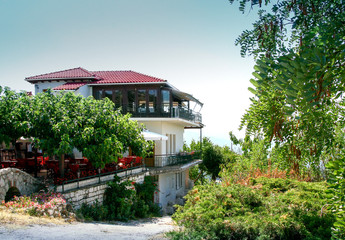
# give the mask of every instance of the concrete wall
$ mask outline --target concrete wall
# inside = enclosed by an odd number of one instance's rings
[[[14,168],[3,168],[5,169],[0,169],[0,201],[4,200],[7,192],[10,187],[16,187],[20,191],[21,195],[29,195],[37,190],[38,186],[39,186],[40,182],[30,175],[18,169]]]
[[[180,152],[183,148],[183,141],[184,127],[180,125],[174,124],[169,122],[161,121],[152,121],[138,120],[138,122],[143,123],[149,131],[155,132],[165,136],[170,135],[175,135],[175,152],[171,152],[167,151],[167,144],[169,147],[170,143],[171,139],[170,139],[166,141],[155,141],[156,146],[155,151],[156,151],[156,155],[163,155],[169,153],[176,153]]]
[[[43,90],[51,88],[51,89],[55,87],[59,86],[65,83],[64,81],[60,81],[58,82],[52,82],[36,83],[35,86],[35,96],[38,92],[39,93],[43,92]]]
[[[87,97],[91,95],[92,95],[92,87],[90,86],[85,85],[81,87],[77,90],[75,92],[76,95],[80,95],[79,94],[86,98]]]
[[[155,199],[155,201],[161,204],[164,213],[166,210],[169,205],[173,205],[176,204],[176,200],[181,197],[185,196],[186,190],[187,190],[186,185],[186,175],[188,172],[188,170],[184,170],[186,171],[183,171],[171,173],[160,174],[159,176],[158,185],[159,192],[158,193],[158,198]],[[182,181],[180,182],[181,186],[177,186],[176,181],[179,176],[178,175],[178,174],[182,174]],[[179,179],[178,182],[180,181]]]

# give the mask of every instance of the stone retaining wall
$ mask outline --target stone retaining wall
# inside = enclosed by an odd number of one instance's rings
[[[80,208],[81,207],[83,203],[91,204],[96,202],[96,199],[99,203],[103,203],[104,197],[104,193],[107,187],[107,183],[100,183],[102,184],[97,184],[95,185],[82,187],[78,189],[70,190],[63,193],[63,194],[67,201],[68,202],[76,209]],[[139,183],[144,181],[144,176],[148,174],[144,172],[134,176],[128,177],[124,177],[123,176],[122,181],[127,180],[134,181]]]
[[[7,192],[10,187],[16,187],[20,191],[21,195],[29,195],[34,192],[38,190],[37,189],[40,183],[39,181],[27,173],[15,168],[3,168],[5,169],[0,169],[0,201],[4,200]]]

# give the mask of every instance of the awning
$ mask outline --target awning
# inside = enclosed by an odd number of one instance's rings
[[[203,102],[202,104],[198,99],[195,98],[190,94],[176,90],[173,89],[172,91],[173,95],[174,95],[181,99],[182,100],[187,100],[192,101],[200,105],[201,106],[203,106]]]
[[[145,130],[142,133],[144,137],[145,140],[160,140],[164,141],[168,140],[168,137],[160,134]]]

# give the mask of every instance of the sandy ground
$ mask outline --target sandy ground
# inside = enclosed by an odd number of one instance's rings
[[[74,223],[63,225],[33,225],[25,226],[12,225],[0,226],[0,240],[24,240],[28,239],[33,240],[74,240],[81,239],[85,240],[108,239],[133,240],[148,240],[146,239],[157,240],[164,239],[164,233],[174,229],[175,227],[172,222],[171,217],[165,216],[165,217],[146,220],[130,221],[126,223],[120,222],[116,222],[111,224],[105,223]]]

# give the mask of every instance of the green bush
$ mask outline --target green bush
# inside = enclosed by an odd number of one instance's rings
[[[173,239],[330,239],[331,235],[331,227],[334,222],[334,217],[331,213],[327,212],[325,207],[328,195],[325,193],[326,187],[326,183],[315,183],[299,182],[295,180],[283,179],[275,179],[262,177],[251,181],[248,186],[237,184],[224,185],[216,184],[203,185],[193,189],[186,197],[187,203],[183,206],[177,206],[177,211],[172,217],[179,225],[184,227],[182,232],[169,233]]]
[[[97,201],[96,202],[95,204],[89,205],[85,203],[83,203],[81,207],[77,212],[77,216],[87,221],[100,221],[106,219],[108,214],[107,213],[107,208],[105,207]]]
[[[136,218],[143,218],[153,216],[160,216],[160,209],[157,205],[153,203],[153,195],[157,188],[155,183],[153,181],[152,177],[145,177],[144,183],[140,184],[128,181],[121,182],[119,177],[115,176],[113,181],[109,183],[104,195],[104,200],[103,205],[97,202],[91,205],[83,204],[81,208],[78,212],[78,216],[87,220],[93,220],[97,221],[106,220],[114,220],[125,221]]]

